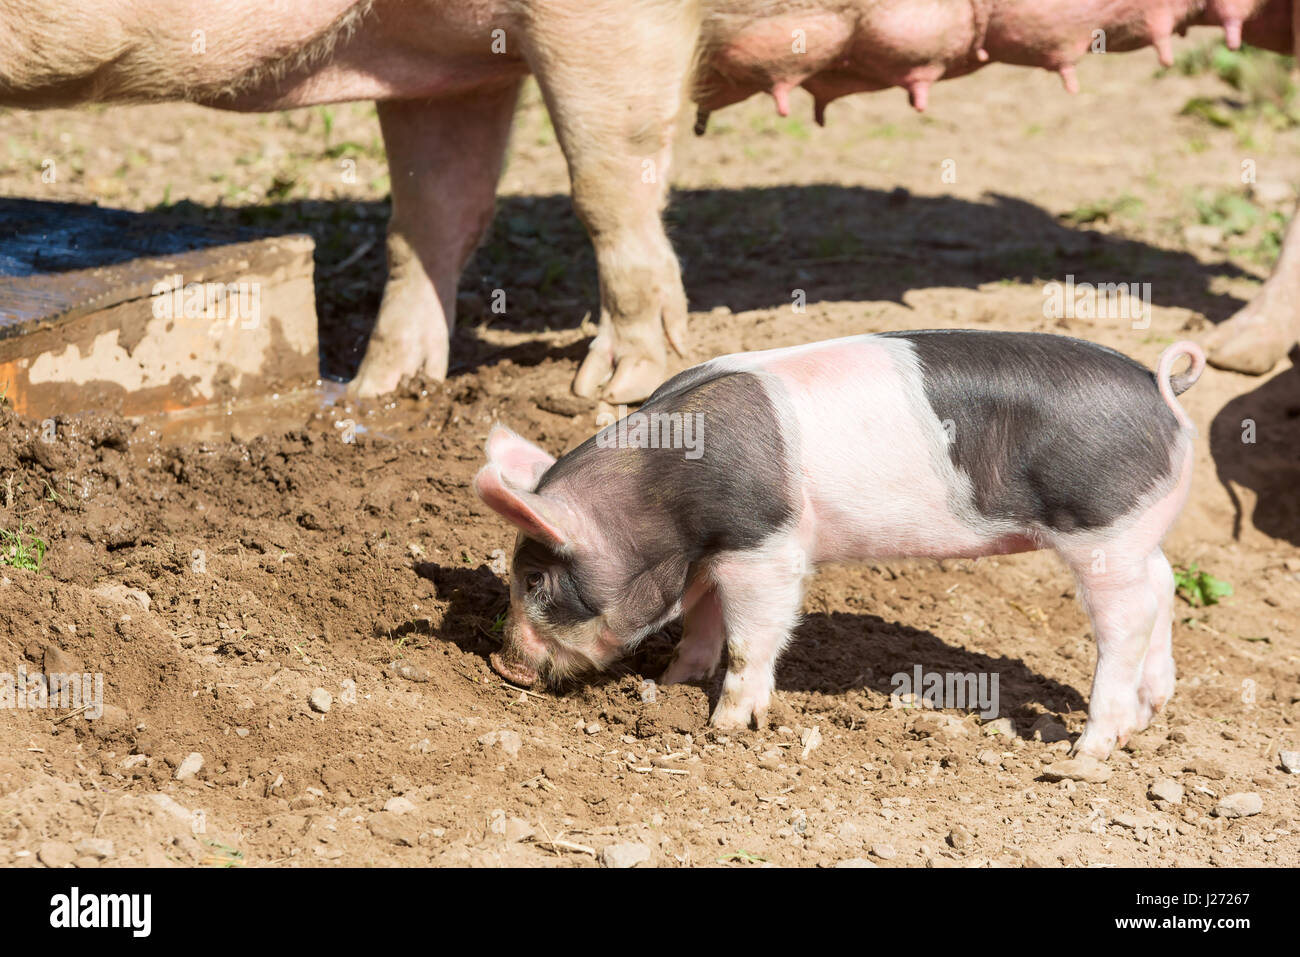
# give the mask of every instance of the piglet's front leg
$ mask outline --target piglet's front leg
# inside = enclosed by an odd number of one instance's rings
[[[720,699],[710,721],[715,728],[729,729],[764,728],[774,687],[775,666],[779,655],[791,637],[802,604],[803,581],[810,567],[805,553],[793,538],[781,537],[757,549],[720,556],[711,564],[727,636],[728,665]]]

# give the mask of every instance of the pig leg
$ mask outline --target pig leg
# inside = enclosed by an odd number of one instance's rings
[[[1085,730],[1074,746],[1074,752],[1105,760],[1116,745],[1123,745],[1140,724],[1139,685],[1143,675],[1144,662],[1158,617],[1158,605],[1147,556],[1135,558],[1118,542],[1101,551],[1100,559],[1092,556],[1071,562],[1079,582],[1083,603],[1090,616],[1098,648],[1098,655]]]
[[[459,275],[493,217],[496,189],[519,86],[515,83],[447,100],[380,102],[378,111],[388,157],[393,208],[388,228],[387,246],[389,273],[378,316],[366,353],[348,392],[357,397],[377,396],[393,390],[403,377],[417,373],[441,380],[447,373],[450,332],[454,325]]]
[[[709,588],[685,614],[683,634],[661,679],[662,685],[709,679],[714,674],[719,663],[726,635],[721,602],[716,588]]]
[[[1300,209],[1289,225],[1276,267],[1253,300],[1214,330],[1204,341],[1210,363],[1220,368],[1257,375],[1268,371],[1287,354],[1300,337],[1300,261]]]
[[[683,347],[688,310],[679,267],[660,218],[666,200],[673,129],[684,98],[698,34],[699,7],[690,3],[593,0],[585,5],[539,5],[539,22],[530,33],[527,57],[543,93],[570,172],[574,207],[592,239],[599,273],[601,309],[598,331],[572,385],[577,394],[619,403],[644,399],[666,376],[665,334],[679,354]]]
[[[1144,663],[1139,692],[1139,730],[1146,728],[1155,714],[1161,710],[1173,694],[1175,683],[1175,667],[1172,655],[1172,629],[1175,582],[1173,572],[1167,559],[1160,549],[1156,549],[1148,558],[1148,569],[1157,604],[1157,617]]]
[[[775,665],[779,654],[789,640],[798,619],[802,601],[804,576],[809,568],[804,551],[791,539],[753,552],[733,553],[716,561],[713,569],[726,628],[728,664],[721,695],[710,722],[716,728],[743,729],[753,725],[763,729],[774,688]]]

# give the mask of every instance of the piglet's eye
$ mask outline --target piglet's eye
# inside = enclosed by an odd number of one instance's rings
[[[532,572],[527,575],[525,580],[527,589],[530,591],[534,590],[542,584],[543,576],[540,572]]]

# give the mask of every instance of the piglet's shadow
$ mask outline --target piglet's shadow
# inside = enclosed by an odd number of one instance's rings
[[[1061,713],[1087,709],[1080,691],[1032,671],[1019,659],[991,656],[950,646],[929,631],[889,621],[875,615],[837,612],[807,614],[780,661],[777,676],[777,690],[808,692],[837,696],[852,690],[870,690],[887,696],[896,689],[892,677],[899,672],[911,675],[918,664],[926,672],[998,675],[999,714],[1029,720],[1041,709]],[[430,628],[426,619],[416,619],[384,633],[388,638],[423,633],[456,644],[461,650],[484,658],[499,645],[499,633],[492,626],[509,602],[505,584],[488,568],[445,567],[426,561],[415,566],[416,573],[434,584],[438,600],[449,603],[439,626]],[[643,642],[636,651],[605,673],[567,683],[566,689],[601,686],[628,674],[658,680],[667,666],[681,634],[681,623],[675,623]],[[710,709],[716,706],[721,684],[721,669],[709,686]]]
[[[1087,709],[1079,690],[1032,671],[1022,660],[1003,656],[995,657],[949,645],[933,633],[867,614],[835,612],[808,614],[780,662],[777,675],[777,690],[796,690],[834,695],[861,688],[888,695],[897,690],[892,676],[901,673],[911,676],[918,664],[925,673],[984,674],[998,677],[999,714],[1014,717],[1036,707],[1060,713]]]
[[[870,690],[887,696],[897,689],[892,679],[897,672],[911,675],[918,664],[924,672],[998,675],[999,714],[1029,723],[1044,710],[1063,714],[1086,709],[1086,702],[1078,690],[1035,672],[1018,659],[991,656],[951,646],[930,632],[865,614],[837,612],[807,614],[779,662],[776,682],[778,691],[812,692],[835,696],[854,690]],[[633,673],[656,680],[667,666],[681,626],[675,625],[649,640],[625,663]],[[710,709],[716,706],[721,689],[720,672],[709,684]]]

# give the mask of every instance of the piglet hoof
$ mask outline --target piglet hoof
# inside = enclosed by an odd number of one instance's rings
[[[761,731],[767,729],[767,716],[766,709],[760,712],[754,711],[744,715],[739,711],[731,711],[724,713],[723,708],[718,708],[710,719],[710,726],[719,731],[735,731],[756,730]]]
[[[710,725],[717,730],[741,731],[751,729],[762,731],[767,727],[768,706],[766,702],[760,704],[747,700],[740,700],[728,694],[724,688],[724,693],[710,720]]]
[[[1083,733],[1075,743],[1070,752],[1070,757],[1089,757],[1101,762],[1107,761],[1111,753],[1118,743],[1119,735],[1094,729],[1093,723],[1089,722]]]

